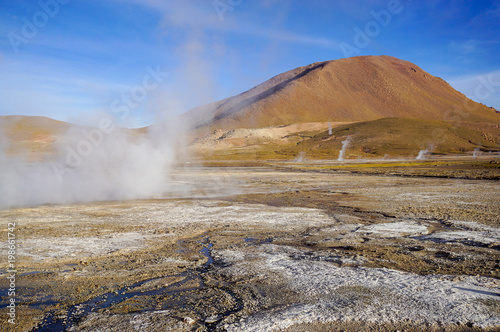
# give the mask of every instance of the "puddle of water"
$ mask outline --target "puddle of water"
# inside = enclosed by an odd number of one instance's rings
[[[472,292],[484,295],[495,297],[500,297],[500,294],[498,293],[481,290],[473,289],[471,288],[455,287],[454,288],[464,291],[468,292]]]
[[[204,266],[208,266],[212,264],[213,264],[214,260],[211,254],[211,249],[213,246],[213,244],[211,243],[207,243],[209,244],[204,245],[200,251],[207,259],[207,261]]]
[[[421,235],[423,236],[410,237],[421,241],[429,241],[440,244],[453,243],[458,243],[469,246],[476,247],[488,247],[488,244],[477,241],[471,239],[457,238],[441,238],[437,237],[435,238],[428,235]],[[497,249],[495,248],[493,247],[493,249]]]
[[[186,283],[200,278],[189,271],[168,277],[185,277],[180,281],[161,288],[148,291],[133,291],[146,283],[156,281],[163,278],[155,278],[146,280],[132,284],[114,292],[107,293],[96,297],[90,300],[68,308],[66,317],[63,318],[55,317],[51,313],[39,327],[33,330],[39,332],[62,331],[68,329],[76,323],[92,312],[107,308],[137,296],[175,295],[175,294],[200,288],[200,287],[181,288],[181,286]]]
[[[245,243],[253,244],[256,245],[270,243],[273,241],[273,238],[266,238],[262,240],[256,238],[248,237],[250,238],[245,238],[243,239]]]
[[[163,279],[164,278],[154,278],[138,282],[115,291],[98,296],[90,300],[77,305],[72,306],[68,308],[66,317],[56,317],[52,314],[45,318],[43,322],[39,327],[33,330],[39,332],[62,331],[68,329],[93,311],[105,309],[137,296],[143,297],[163,295],[170,296],[185,292],[193,291],[205,287],[203,280],[199,274],[206,272],[208,268],[214,261],[210,251],[213,246],[208,237],[201,242],[197,242],[202,245],[200,252],[207,258],[207,262],[200,269],[193,271],[186,271],[178,274],[164,277],[185,277],[179,281],[164,287],[147,291],[133,291],[147,283]],[[193,281],[197,281],[199,286],[183,288],[183,285]],[[53,305],[58,303],[44,302],[43,305]],[[140,311],[146,311],[155,310],[151,307]],[[34,305],[37,306],[42,305],[41,303]]]

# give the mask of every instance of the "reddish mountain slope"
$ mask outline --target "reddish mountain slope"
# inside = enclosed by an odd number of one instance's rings
[[[255,128],[304,122],[345,121],[366,121],[389,117],[410,118],[429,120],[468,123],[494,122],[500,124],[500,115],[495,110],[484,105],[473,102],[441,79],[431,75],[412,63],[387,56],[363,56],[332,61],[316,63],[280,74],[248,91],[230,98],[194,109],[185,115],[194,120],[197,128],[206,127],[214,129]]]

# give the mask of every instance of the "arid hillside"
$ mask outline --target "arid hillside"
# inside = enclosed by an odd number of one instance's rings
[[[412,63],[387,56],[364,56],[312,64],[283,73],[241,94],[221,101],[196,108],[185,114],[194,125],[193,135],[196,139],[193,145],[194,150],[206,159],[290,159],[302,152],[312,158],[335,159],[347,136],[351,136],[350,157],[411,156],[426,148],[437,154],[467,154],[475,149],[497,152],[500,147],[500,113],[493,108],[473,101],[451,87],[447,82],[424,71]]]
[[[71,126],[71,124],[45,117],[39,116],[0,116],[0,142],[2,142],[2,152],[9,154],[28,154],[33,158],[38,159],[45,154],[54,152],[53,147],[59,136],[68,130]]]
[[[207,127],[214,129],[258,128],[304,122],[343,122],[366,121],[389,117],[407,118],[468,123],[500,122],[500,115],[493,109],[481,104],[475,103],[451,87],[447,82],[424,71],[412,63],[387,56],[363,56],[317,63],[297,68],[279,75],[239,95],[194,109],[185,115],[195,119],[197,127]]]

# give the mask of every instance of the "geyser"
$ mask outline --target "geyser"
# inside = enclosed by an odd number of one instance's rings
[[[343,141],[342,142],[342,148],[339,154],[338,161],[344,161],[345,155],[346,150],[352,139],[351,140],[351,136],[347,136],[347,138]]]

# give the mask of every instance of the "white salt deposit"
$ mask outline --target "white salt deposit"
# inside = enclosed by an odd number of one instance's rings
[[[111,237],[98,238],[96,237],[64,237],[21,240],[18,252],[20,256],[30,257],[35,260],[41,260],[49,258],[68,258],[78,256],[88,256],[90,257],[108,254],[125,248],[130,251],[137,250],[147,245],[144,241],[145,237],[139,233],[130,232],[117,234]]]
[[[500,282],[494,278],[476,277],[459,277],[432,275],[424,276],[387,269],[356,267],[339,267],[327,262],[292,259],[290,253],[296,253],[297,249],[288,247],[268,244],[262,246],[253,253],[244,255],[244,261],[240,251],[226,250],[218,253],[218,258],[232,264],[227,270],[263,278],[273,278],[278,275],[288,282],[287,287],[301,295],[301,303],[270,309],[225,326],[228,331],[268,331],[285,328],[297,324],[311,322],[325,322],[359,320],[378,323],[400,321],[408,321],[415,324],[424,323],[460,324],[470,323],[479,327],[500,327],[500,316],[485,304],[487,300],[499,301],[500,292]]]
[[[356,232],[359,233],[364,233],[367,235],[374,235],[384,237],[399,237],[409,235],[420,235],[429,233],[427,227],[421,224],[415,222],[409,221],[401,221],[403,222],[386,223],[382,223],[365,226],[359,228]]]
[[[443,242],[456,242],[470,244],[476,244],[489,245],[495,243],[500,243],[500,229],[491,227],[474,222],[458,221],[450,221],[454,227],[458,228],[461,230],[452,231],[436,232],[432,234],[421,237],[420,239],[427,240],[431,240]]]
[[[113,213],[109,216],[100,217],[100,222],[104,225],[109,222],[127,225],[155,224],[159,227],[166,227],[194,224],[207,225],[234,223],[252,225],[275,225],[283,229],[293,229],[298,225],[318,226],[326,224],[330,221],[322,210],[296,207],[285,208],[281,207],[273,207],[257,204],[236,204],[229,206],[219,206],[220,201],[199,201],[193,200],[182,205],[177,202],[163,202],[161,208],[153,204],[133,208],[133,213],[129,210]],[[73,237],[61,236],[20,239],[17,254],[21,257],[29,257],[35,260],[41,260],[49,258],[60,258],[97,256],[111,253],[120,250],[134,251],[147,246],[147,241],[158,236],[150,232],[107,233],[105,225],[99,230],[104,234],[99,236],[77,236]],[[82,223],[96,218],[91,215],[97,212],[95,208],[81,205],[77,214],[63,207],[52,207],[47,214],[39,215],[35,218],[17,219],[18,223],[27,225],[33,222],[46,225],[52,224],[56,230],[59,223],[65,224],[76,222]]]

